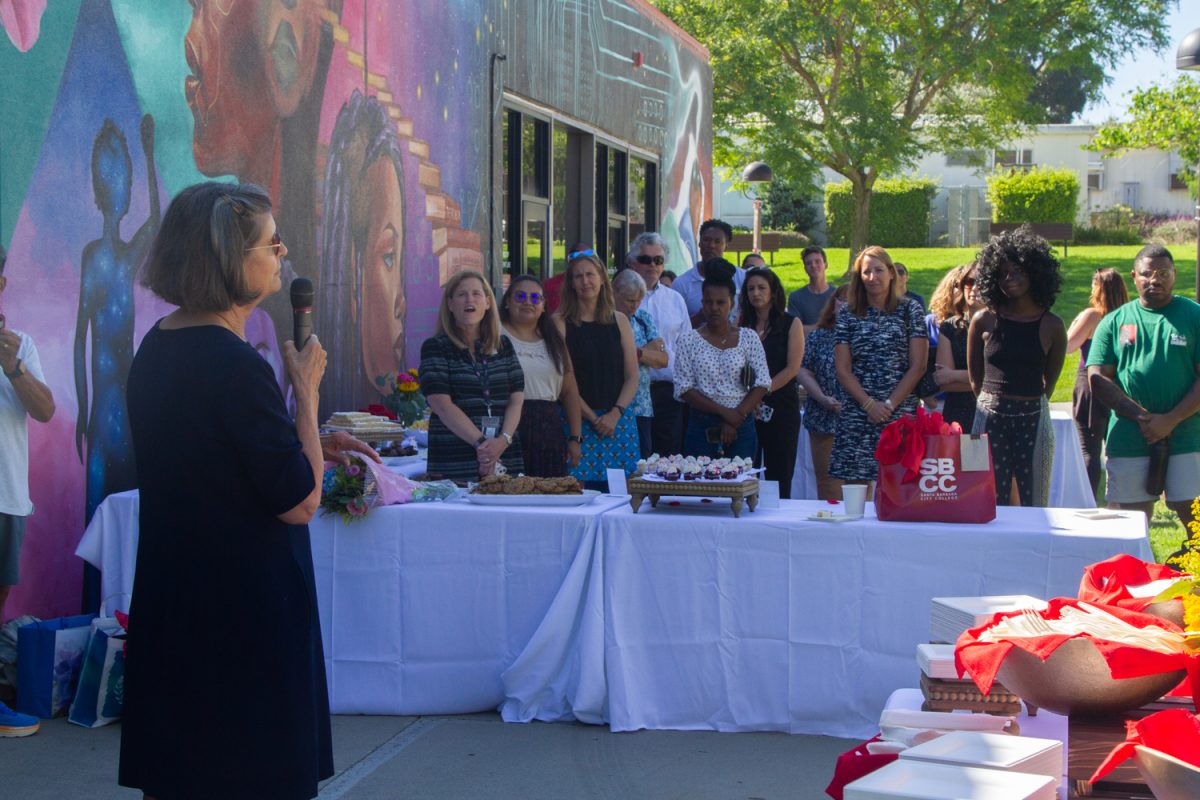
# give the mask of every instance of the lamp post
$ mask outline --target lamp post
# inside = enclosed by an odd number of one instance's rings
[[[1200,27],[1193,30],[1184,37],[1177,50],[1176,59],[1176,69],[1195,71],[1200,69]],[[1197,248],[1196,299],[1200,302],[1200,162],[1196,166],[1198,179],[1195,218],[1198,227]]]
[[[755,161],[746,166],[742,176],[745,181],[752,184],[767,183],[773,181],[773,173],[771,169],[765,162]],[[753,252],[756,254],[760,253],[761,245],[761,200],[756,186],[755,192],[753,224]]]

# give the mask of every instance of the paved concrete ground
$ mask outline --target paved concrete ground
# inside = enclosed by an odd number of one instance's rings
[[[493,714],[440,717],[333,717],[336,776],[321,787],[320,800],[390,800],[394,798],[440,800],[600,798],[627,800],[821,800],[837,755],[857,743],[833,738],[764,733],[724,734],[705,732],[648,731],[614,734],[603,727],[568,724],[506,724]],[[7,800],[138,800],[139,793],[116,786],[120,725],[88,730],[59,719],[45,722],[39,734],[25,739],[0,739],[0,798]]]

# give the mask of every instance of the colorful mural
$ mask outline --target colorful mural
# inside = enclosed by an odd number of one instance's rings
[[[660,178],[657,228],[670,238],[682,265],[696,257],[696,230],[708,207],[711,184],[711,76],[705,52],[641,0],[315,0],[0,0],[0,84],[7,117],[0,129],[0,241],[9,253],[4,301],[8,324],[33,336],[59,411],[45,426],[30,422],[31,488],[35,505],[22,554],[22,577],[4,611],[49,616],[73,612],[79,605],[82,563],[72,555],[87,521],[103,496],[135,485],[123,390],[132,354],[147,329],[171,308],[139,286],[136,274],[169,197],[205,177],[261,183],[275,197],[278,226],[289,251],[284,277],[309,276],[317,287],[316,331],[331,354],[322,397],[323,412],[379,400],[373,377],[417,364],[421,341],[432,332],[442,283],[460,269],[498,270],[500,243],[489,227],[499,188],[488,183],[503,96],[519,97],[656,156]],[[264,305],[247,332],[284,384],[277,343],[291,334],[286,291]],[[505,53],[494,92],[489,84],[492,53]]]

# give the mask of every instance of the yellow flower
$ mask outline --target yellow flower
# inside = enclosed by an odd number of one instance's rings
[[[414,378],[419,376],[418,368],[411,368],[408,370],[408,374],[412,375]],[[1200,498],[1197,499],[1200,500]]]
[[[399,390],[405,392],[416,392],[419,388],[419,384],[411,381],[406,381],[398,385]]]

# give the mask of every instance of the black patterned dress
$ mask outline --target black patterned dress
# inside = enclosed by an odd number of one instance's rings
[[[881,402],[891,394],[909,367],[909,340],[917,338],[928,339],[923,310],[915,301],[902,299],[895,311],[889,313],[869,308],[861,319],[844,306],[838,312],[834,335],[835,345],[846,344],[850,349],[853,373],[869,396]],[[886,423],[872,424],[861,406],[850,398],[838,418],[829,474],[843,481],[870,481],[877,479],[878,467],[874,454],[881,432]],[[897,407],[892,419],[903,413],[914,413],[917,402],[916,395],[910,394]]]

